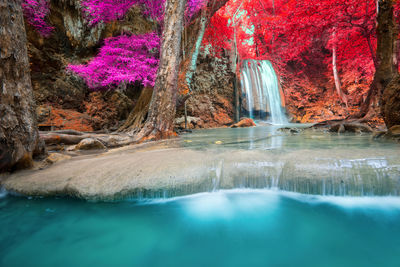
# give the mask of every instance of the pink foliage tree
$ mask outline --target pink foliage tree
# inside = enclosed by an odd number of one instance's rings
[[[82,5],[84,14],[90,25],[95,25],[101,22],[108,22],[122,19],[132,6],[137,5],[141,6],[145,16],[159,22],[163,21],[163,16],[165,0],[82,0],[81,6]],[[201,9],[204,5],[205,0],[189,0],[186,9],[185,14],[186,20],[188,20]]]
[[[48,24],[45,20],[48,15],[50,11],[49,8],[49,4],[48,0],[23,0],[22,3],[23,11],[28,23],[34,27],[42,36],[47,37],[51,34],[54,28]]]
[[[144,86],[154,86],[158,64],[159,37],[154,33],[140,35],[123,35],[106,39],[98,55],[85,65],[70,65],[68,69],[84,79],[88,86],[93,90],[101,90],[115,88],[122,83],[128,83],[139,82]],[[141,5],[144,15],[156,21],[161,22],[163,18],[164,4],[165,0],[82,0],[82,5],[84,14],[90,25],[122,19],[133,5]],[[205,0],[189,0],[185,13],[186,21],[189,21],[203,7],[206,2]]]
[[[158,36],[154,33],[139,35],[122,35],[117,37],[113,37],[105,39],[104,44],[100,49],[99,54],[95,57],[86,65],[69,65],[68,69],[83,78],[91,90],[104,90],[117,87],[120,83],[133,83],[137,81],[144,86],[154,86],[159,61],[158,58],[158,52],[160,40]]]

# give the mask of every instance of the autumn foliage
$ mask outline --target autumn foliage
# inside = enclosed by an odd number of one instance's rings
[[[241,60],[250,58],[271,60],[280,75],[288,100],[294,102],[297,108],[302,108],[304,101],[315,102],[323,98],[324,104],[342,104],[335,90],[335,84],[333,74],[333,52],[335,48],[337,69],[344,94],[348,96],[351,106],[359,106],[367,92],[375,70],[376,58],[376,0],[370,0],[261,0],[257,1],[245,0],[232,0],[212,18],[211,24],[207,31],[204,44],[213,47],[212,51],[216,52],[217,56],[223,50],[228,52],[233,50],[233,41],[235,32],[238,53]]]

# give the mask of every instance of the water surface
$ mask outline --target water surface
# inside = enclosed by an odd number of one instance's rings
[[[92,203],[67,199],[31,199],[10,197],[0,200],[0,266],[211,266],[398,266],[400,257],[400,199],[392,197],[363,197],[359,198],[310,196],[269,190],[231,190],[211,193],[204,193],[177,198],[135,202],[103,203]]]
[[[0,190],[0,266],[225,266],[399,266],[400,257],[400,145],[390,142],[377,142],[372,140],[370,135],[344,135],[310,132],[299,134],[277,133],[277,126],[243,129],[224,129],[196,131],[192,134],[183,136],[171,151],[196,151],[195,155],[212,157],[213,164],[201,166],[209,169],[204,186],[188,186],[187,191],[178,191],[185,196],[175,197],[173,189],[161,190],[162,194],[148,194],[152,196],[166,196],[171,198],[139,199],[135,196],[118,202],[87,202],[70,199],[13,197]],[[126,157],[135,152],[124,152]]]

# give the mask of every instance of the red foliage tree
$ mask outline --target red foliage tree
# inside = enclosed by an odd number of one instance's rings
[[[231,0],[225,8],[220,10],[211,21],[212,25],[206,33],[206,44],[212,45],[215,51],[219,51],[223,47],[233,49],[232,44],[225,41],[234,38],[232,33],[235,29],[238,40],[236,46],[240,58],[270,59],[285,79],[289,72],[298,75],[308,72],[316,72],[331,78],[333,84],[335,70],[336,87],[344,83],[348,88],[349,84],[367,83],[371,81],[375,70],[376,61],[375,57],[376,43],[375,23],[376,13],[376,2],[372,0],[321,0],[317,2],[310,0]],[[347,100],[345,95],[338,90],[340,98]],[[297,78],[292,75],[286,78],[292,79]],[[321,64],[323,68],[326,73],[321,73]],[[236,21],[235,25],[231,22]]]

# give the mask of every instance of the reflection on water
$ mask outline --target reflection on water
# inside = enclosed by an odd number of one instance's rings
[[[360,198],[312,196],[268,190],[232,190],[200,194],[164,200],[154,200],[147,202],[94,203],[60,199],[43,199],[29,200],[22,198],[5,198],[0,203],[0,227],[7,231],[0,231],[0,266],[7,266],[204,266],[349,266],[353,267],[398,266],[400,251],[400,199],[392,197],[364,197]]]

